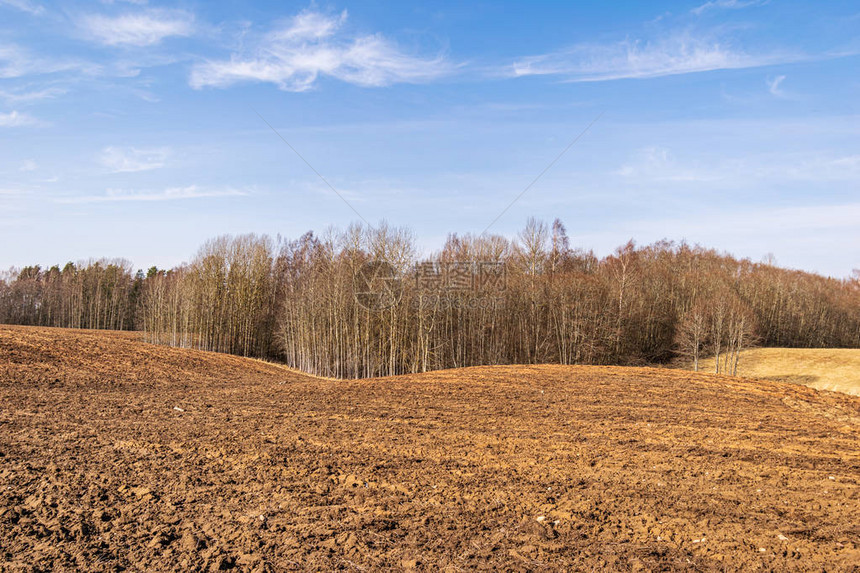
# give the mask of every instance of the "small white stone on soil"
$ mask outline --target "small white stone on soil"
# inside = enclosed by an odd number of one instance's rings
[[[543,516],[539,516],[535,519],[539,522],[541,522],[545,521],[546,517],[542,515]]]
[[[185,411],[184,409],[177,406],[176,405],[173,409],[176,411],[180,412],[184,412]]]
[[[778,537],[779,540],[784,541],[788,541],[786,540],[790,539],[782,534],[779,534]]]

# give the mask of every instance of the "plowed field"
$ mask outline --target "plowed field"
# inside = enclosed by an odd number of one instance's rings
[[[255,360],[144,344],[133,334],[0,326],[0,570],[238,570],[242,571],[411,569],[433,571],[512,570],[673,570],[852,571],[860,568],[860,398],[795,385],[649,368],[533,366],[483,367],[361,381],[319,379]]]

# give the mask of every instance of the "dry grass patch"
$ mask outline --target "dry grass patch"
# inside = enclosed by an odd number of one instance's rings
[[[803,384],[814,388],[842,392],[853,395],[860,395],[860,349],[806,349],[784,348],[755,348],[742,352],[738,370],[738,376]],[[713,372],[714,362],[712,358],[702,361],[700,368],[702,372]]]

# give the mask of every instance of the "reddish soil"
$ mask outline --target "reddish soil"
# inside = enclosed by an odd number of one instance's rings
[[[239,570],[243,571],[415,569],[433,571],[508,570],[759,570],[860,571],[860,398],[785,384],[647,368],[531,366],[483,367],[364,381],[338,381],[314,378],[259,361],[142,344],[134,334],[0,327],[0,570]]]

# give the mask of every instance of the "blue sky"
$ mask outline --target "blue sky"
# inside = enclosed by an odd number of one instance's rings
[[[0,0],[0,266],[61,263],[93,257],[126,257],[138,267],[173,265],[188,259],[205,239],[221,234],[253,232],[296,237],[306,231],[345,226],[359,218],[256,114],[260,114],[369,221],[411,226],[424,248],[438,248],[449,231],[480,233],[591,121],[600,116],[585,136],[495,223],[490,231],[513,237],[529,216],[565,221],[573,244],[605,254],[631,238],[642,244],[665,238],[699,243],[757,260],[771,252],[780,265],[845,277],[860,263],[860,6],[856,1],[811,2],[736,0],[673,2],[312,2],[134,2],[52,3],[35,0]]]

